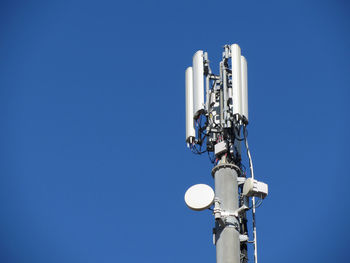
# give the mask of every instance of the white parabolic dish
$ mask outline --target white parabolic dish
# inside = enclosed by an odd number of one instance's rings
[[[213,189],[209,186],[205,184],[197,184],[192,186],[186,191],[185,196],[184,198],[186,203],[189,208],[196,211],[200,211],[208,208],[213,204],[215,196]]]

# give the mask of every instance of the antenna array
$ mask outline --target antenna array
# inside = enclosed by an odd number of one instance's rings
[[[257,263],[257,245],[255,219],[255,198],[259,198],[259,206],[268,193],[268,188],[267,184],[255,180],[253,166],[247,138],[247,126],[249,122],[248,109],[248,97],[247,62],[238,44],[224,46],[222,57],[219,67],[219,74],[214,74],[211,70],[207,52],[200,50],[194,54],[192,67],[188,67],[185,74],[186,80],[186,143],[193,153],[200,154],[207,152],[211,161],[215,166],[212,171],[215,182],[215,199],[208,196],[210,192],[202,185],[195,185],[186,192],[186,203],[191,209],[199,211],[214,205],[213,212],[215,219],[214,237],[217,253],[217,263],[229,263],[248,262],[248,243],[254,243],[254,259]],[[250,178],[248,178],[245,167],[242,162],[241,153],[241,142],[244,142],[249,162],[250,172]],[[252,210],[252,224],[253,240],[249,242],[249,236],[247,223],[248,219],[247,214],[248,210]],[[203,200],[213,200],[211,203]]]

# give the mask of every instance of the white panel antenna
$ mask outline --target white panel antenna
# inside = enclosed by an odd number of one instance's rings
[[[204,51],[200,50],[194,54],[193,59],[193,115],[195,119],[204,111],[204,63],[203,52]]]
[[[195,136],[195,132],[193,114],[193,72],[192,67],[188,67],[186,70],[185,74],[186,96],[186,141],[188,145],[193,143]]]
[[[242,103],[241,82],[241,50],[238,44],[235,44],[231,45],[231,52],[232,74],[232,88],[230,96],[232,99],[233,108],[232,106],[233,113],[232,111],[233,115],[237,114],[242,115],[242,108],[241,101]]]
[[[248,123],[248,90],[247,65],[247,61],[245,57],[243,56],[241,56],[241,80],[242,86],[241,84],[242,90],[242,112],[243,118],[246,123]]]
[[[260,182],[254,179],[250,178],[248,178],[245,182],[243,188],[242,194],[249,197],[253,196],[256,197],[263,199],[268,195],[268,186],[266,183]]]

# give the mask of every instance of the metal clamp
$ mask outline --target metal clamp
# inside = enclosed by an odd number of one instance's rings
[[[222,209],[220,205],[221,204],[220,199],[216,197],[214,200],[214,206],[213,213],[215,218],[219,223],[221,227],[225,227],[228,226],[235,227],[238,231],[239,227],[239,222],[238,220],[241,213],[249,209],[248,206],[244,205],[239,208],[235,211],[233,212],[227,211]]]

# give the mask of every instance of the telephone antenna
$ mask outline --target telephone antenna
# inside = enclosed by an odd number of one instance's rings
[[[215,192],[210,186],[203,184],[198,184],[191,187],[185,192],[185,201],[188,207],[195,211],[201,211],[212,207],[215,223],[213,231],[213,241],[216,248],[216,255],[217,263],[249,263],[248,252],[251,243],[254,254],[254,263],[258,262],[256,218],[256,209],[268,194],[268,185],[255,179],[252,158],[248,144],[248,83],[247,60],[241,53],[241,49],[238,44],[224,45],[218,73],[214,74],[211,69],[207,52],[199,49],[193,56],[192,65],[186,69],[185,75],[186,97],[186,142],[189,149],[195,154],[200,155],[207,152],[214,167],[211,172],[215,186]],[[242,158],[242,152],[246,152],[248,164],[244,165]],[[245,167],[249,167],[249,175],[247,172]]]

